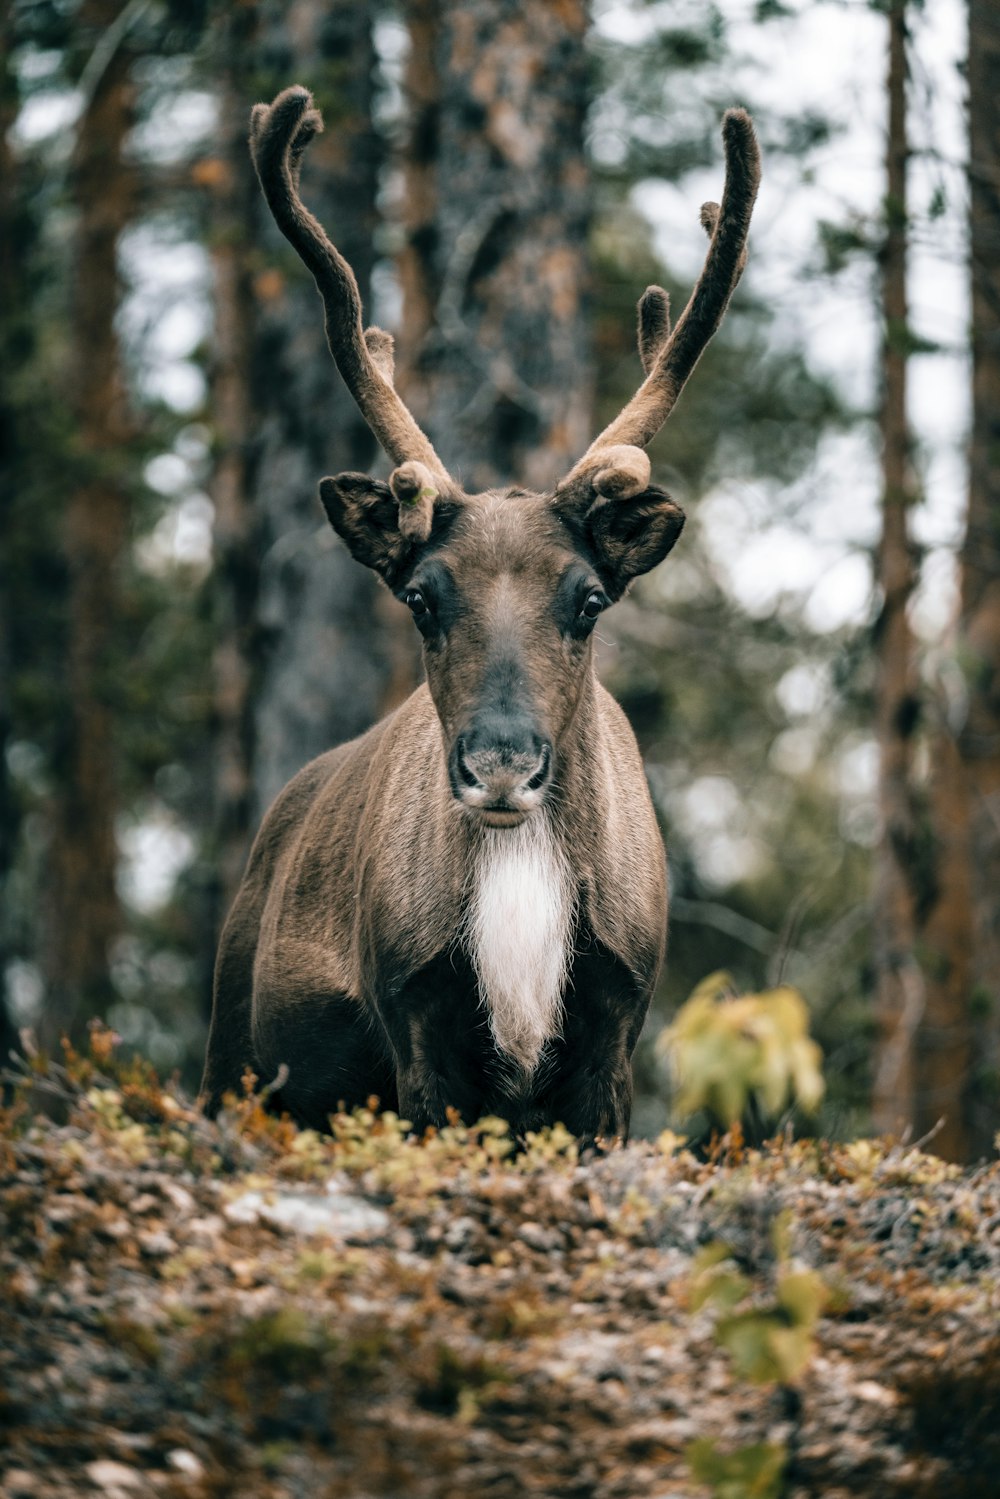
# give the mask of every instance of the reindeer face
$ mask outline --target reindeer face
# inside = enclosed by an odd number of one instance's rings
[[[441,721],[452,795],[468,810],[493,826],[515,825],[541,805],[558,774],[560,750],[590,674],[593,629],[602,612],[621,595],[632,576],[655,565],[673,545],[684,521],[681,511],[659,490],[599,506],[581,519],[549,499],[517,490],[468,496],[438,505],[430,535],[422,544],[400,534],[398,513],[389,489],[352,475],[325,481],[321,490],[331,521],[359,559],[378,569],[412,614],[423,639],[428,684]]]
[[[647,378],[549,498],[516,490],[469,497],[460,491],[393,386],[392,337],[377,328],[364,328],[358,284],[349,266],[298,196],[302,156],[323,123],[306,89],[293,86],[251,112],[251,150],[263,190],[276,221],[312,273],[323,298],[330,351],[374,435],[396,465],[387,485],[352,473],[321,481],[320,494],[330,520],[357,559],[376,569],[409,606],[423,636],[429,686],[442,723],[453,795],[465,806],[496,825],[516,824],[542,803],[558,772],[559,751],[588,679],[592,630],[602,610],[621,595],[631,578],[655,565],[671,549],[684,517],[664,492],[651,486],[646,448],[669,414],[702,351],[718,326],[745,263],[747,233],[759,179],[759,155],[751,122],[743,110],[728,111],[723,122],[727,181],[721,205],[703,204],[701,219],[710,241],[703,271],[687,305],[671,331],[667,293],[650,286],[639,303],[639,353]]]

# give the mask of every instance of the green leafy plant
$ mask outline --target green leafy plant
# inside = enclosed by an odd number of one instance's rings
[[[710,1439],[700,1439],[689,1446],[688,1457],[694,1477],[710,1487],[716,1499],[780,1499],[786,1456],[784,1448],[776,1444],[765,1443],[744,1447],[731,1454],[720,1453]]]
[[[718,1242],[705,1247],[695,1259],[690,1299],[693,1311],[710,1304],[720,1311],[715,1328],[716,1340],[731,1354],[736,1374],[755,1383],[791,1383],[800,1376],[812,1356],[814,1332],[827,1298],[827,1289],[818,1273],[798,1267],[790,1257],[790,1218],[785,1212],[776,1219],[773,1231],[776,1260],[773,1297],[765,1302],[755,1299],[753,1282],[737,1268],[728,1245]]]
[[[786,1211],[776,1218],[772,1233],[775,1255],[774,1292],[763,1299],[748,1276],[737,1267],[729,1245],[716,1242],[705,1247],[695,1259],[690,1292],[692,1311],[708,1306],[716,1308],[715,1338],[731,1357],[735,1374],[756,1384],[776,1383],[788,1390],[805,1370],[813,1353],[815,1331],[829,1292],[818,1273],[799,1267],[791,1258],[791,1217]],[[719,1452],[713,1442],[704,1438],[690,1445],[687,1454],[694,1476],[711,1488],[714,1499],[780,1499],[788,1456],[784,1446],[758,1443],[727,1454]]]
[[[684,1117],[703,1109],[725,1129],[738,1121],[751,1104],[771,1119],[791,1102],[810,1112],[816,1108],[824,1092],[820,1047],[808,1035],[808,1008],[799,992],[788,986],[737,997],[729,974],[718,972],[703,980],[680,1010],[672,1024],[661,1032],[656,1044],[658,1052],[669,1059],[678,1086],[676,1112]]]

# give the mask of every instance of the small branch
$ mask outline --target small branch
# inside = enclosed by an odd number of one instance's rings
[[[766,955],[773,953],[780,940],[778,935],[718,902],[695,900],[675,896],[671,898],[669,905],[670,914],[676,919],[686,923],[710,926],[751,948]],[[790,949],[786,949],[788,956],[801,956]]]
[[[81,98],[80,119],[84,117],[91,107],[102,80],[115,55],[129,31],[150,6],[150,0],[128,0],[112,24],[103,31],[95,45],[81,73],[77,87]]]
[[[488,204],[467,224],[456,238],[445,272],[442,289],[437,302],[435,319],[437,330],[445,341],[461,348],[470,362],[484,375],[495,391],[543,421],[546,416],[544,403],[535,390],[522,379],[503,357],[490,359],[477,347],[475,338],[461,314],[460,308],[476,257],[498,220],[512,208],[508,200]],[[468,404],[463,415],[467,415],[483,400],[481,389]]]

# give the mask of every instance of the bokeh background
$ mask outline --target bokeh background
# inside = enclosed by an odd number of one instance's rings
[[[935,1144],[958,1158],[990,1149],[1000,1098],[1000,294],[1000,19],[985,0],[594,0],[240,0],[34,0],[6,5],[0,25],[0,1045],[29,1025],[51,1047],[96,1016],[193,1089],[201,1071],[216,936],[263,809],[305,760],[368,726],[420,680],[418,642],[408,616],[326,529],[315,494],[321,474],[385,466],[328,357],[313,283],[267,219],[244,144],[249,106],[295,81],[311,88],[327,122],[304,168],[303,194],[356,269],[368,317],[397,335],[397,383],[450,468],[471,487],[502,481],[551,486],[638,384],[634,302],[651,280],[668,286],[679,312],[705,253],[697,206],[721,193],[721,112],[738,102],[755,114],[765,162],[748,267],[725,324],[652,452],[655,473],[689,513],[679,549],[601,623],[600,671],[633,720],[669,846],[673,910],[668,967],[637,1060],[639,1133],[665,1126],[671,1089],[652,1038],[702,977],[725,968],[742,991],[790,982],[802,990],[826,1058],[827,1092],[817,1127],[832,1135],[947,1123]]]

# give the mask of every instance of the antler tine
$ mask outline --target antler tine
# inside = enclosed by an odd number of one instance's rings
[[[656,285],[650,285],[645,291],[637,306],[637,334],[640,359],[645,373],[649,375],[670,333],[670,304],[668,292]]]
[[[752,122],[745,109],[731,109],[725,115],[722,128],[726,161],[726,180],[721,209],[714,203],[702,205],[701,220],[711,239],[702,273],[680,318],[658,350],[642,386],[614,421],[601,433],[559,488],[597,470],[606,471],[606,449],[624,447],[645,448],[667,419],[699,357],[717,329],[746,262],[746,245],[750,219],[760,180],[760,156]],[[640,304],[640,350],[644,363],[656,340],[656,328],[670,316],[661,289],[650,287]]]
[[[394,388],[381,348],[370,349],[363,331],[361,300],[354,273],[299,197],[298,182],[302,156],[311,139],[324,128],[308,89],[295,85],[279,94],[271,105],[257,104],[251,113],[250,148],[260,184],[275,221],[313,275],[324,303],[327,338],[330,350],[346,384],[378,442],[396,465],[417,461],[452,488],[446,469]]]

